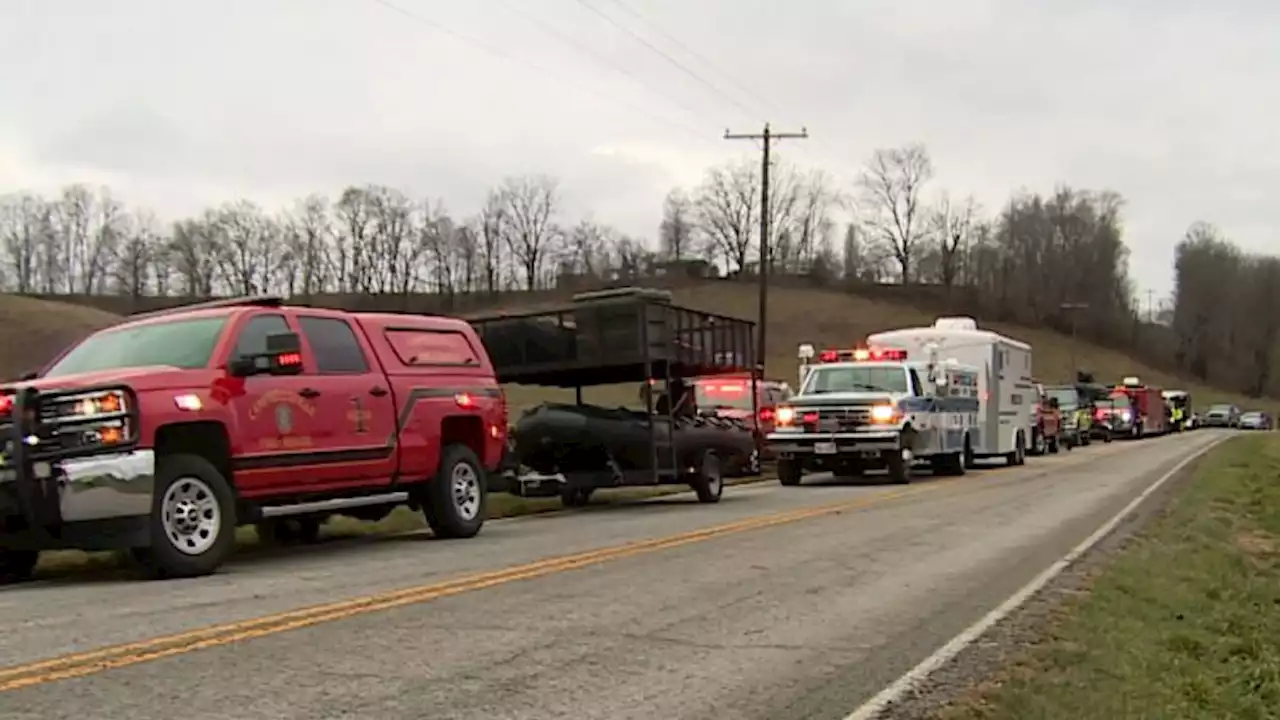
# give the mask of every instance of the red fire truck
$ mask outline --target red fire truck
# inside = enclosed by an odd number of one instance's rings
[[[1132,420],[1133,436],[1139,438],[1145,436],[1166,434],[1170,428],[1168,411],[1164,402],[1162,389],[1143,384],[1139,378],[1130,376],[1123,379],[1121,384],[1114,388],[1113,394],[1122,393],[1128,398],[1134,416]]]

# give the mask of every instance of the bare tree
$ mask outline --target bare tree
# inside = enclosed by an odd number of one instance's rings
[[[930,228],[937,241],[940,265],[940,278],[943,285],[949,289],[956,283],[961,261],[964,256],[976,225],[980,220],[977,204],[972,195],[959,203],[953,203],[949,194],[944,191],[931,213]]]
[[[663,216],[659,229],[659,237],[662,253],[669,260],[682,260],[696,252],[696,224],[694,203],[687,193],[678,188],[673,190],[666,196],[663,206]]]
[[[527,289],[537,289],[539,276],[545,271],[545,263],[559,234],[555,221],[559,208],[559,190],[557,181],[546,175],[532,175],[506,178],[499,190],[503,211],[502,233],[507,247],[516,261],[520,263]]]
[[[752,163],[740,162],[710,169],[695,193],[695,207],[698,226],[713,248],[722,254],[731,272],[745,269],[755,235],[759,209],[760,179]]]
[[[928,227],[924,220],[921,196],[924,187],[933,176],[934,170],[929,154],[923,145],[909,145],[901,148],[876,150],[857,181],[862,197],[863,220],[871,236],[888,247],[899,266],[902,283],[912,282],[913,263],[919,242]]]

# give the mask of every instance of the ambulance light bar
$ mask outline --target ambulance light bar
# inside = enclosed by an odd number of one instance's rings
[[[877,361],[892,361],[899,362],[907,360],[908,354],[906,350],[898,348],[854,348],[850,349],[826,349],[818,354],[818,361],[822,363]]]

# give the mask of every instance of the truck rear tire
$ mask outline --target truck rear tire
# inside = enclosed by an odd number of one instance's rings
[[[1050,454],[1057,454],[1060,450],[1060,438],[1056,437],[1049,438],[1047,442],[1047,449]]]
[[[801,484],[803,473],[801,462],[793,458],[779,458],[776,466],[778,478],[781,485],[786,486],[797,486]]]
[[[1013,452],[1006,454],[1005,458],[1008,466],[1019,466],[1025,464],[1026,452],[1026,446],[1025,435],[1021,432],[1017,432],[1015,439],[1015,448]]]
[[[719,503],[724,488],[722,465],[719,455],[714,450],[705,450],[700,457],[697,474],[690,483],[700,503]]]
[[[30,579],[38,562],[39,556],[38,551],[13,550],[0,550],[0,585],[20,582]]]
[[[150,545],[134,552],[148,576],[157,579],[188,578],[212,574],[228,559],[234,550],[237,523],[235,498],[229,482],[213,464],[203,457],[186,454],[174,454],[157,459],[155,491],[149,525]]]
[[[487,495],[485,487],[485,473],[477,456],[468,446],[460,444],[450,444],[443,448],[436,478],[428,484],[423,504],[424,517],[437,538],[452,539],[470,538],[478,534],[484,523],[487,509]]]

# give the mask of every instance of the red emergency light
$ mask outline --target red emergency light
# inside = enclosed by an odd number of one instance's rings
[[[14,401],[12,395],[0,395],[0,415],[8,414],[12,409]]]
[[[851,349],[827,349],[819,353],[819,362],[826,363],[839,362],[888,361],[899,362],[907,360],[908,354],[906,350],[898,348],[855,348]]]

